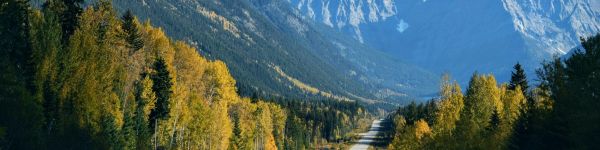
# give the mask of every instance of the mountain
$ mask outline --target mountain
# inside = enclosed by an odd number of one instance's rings
[[[424,69],[406,63],[363,44],[324,25],[303,18],[303,16],[292,9],[289,2],[276,0],[226,0],[214,1],[192,0],[117,0],[113,3],[119,11],[131,10],[142,20],[149,19],[154,25],[163,27],[165,32],[176,39],[184,40],[198,48],[201,54],[208,58],[224,60],[236,80],[241,94],[247,96],[258,94],[265,96],[287,97],[292,98],[311,96],[325,97],[344,100],[360,100],[368,102],[383,100],[402,102],[434,94],[438,86],[439,76]]]
[[[512,65],[519,60],[531,74],[543,59],[547,59],[554,55],[562,55],[577,45],[580,37],[588,37],[600,32],[600,1],[594,0],[486,0],[480,1],[458,0],[449,1],[443,0],[325,0],[318,1],[309,0],[288,0],[290,7],[294,9],[308,20],[312,20],[347,34],[362,42],[391,54],[395,57],[438,73],[449,72],[465,84],[473,72],[493,73],[499,76],[500,80],[507,80]]]

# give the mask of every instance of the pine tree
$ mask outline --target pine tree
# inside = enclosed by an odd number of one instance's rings
[[[151,129],[155,129],[155,122],[160,119],[166,119],[169,117],[170,105],[169,107],[171,97],[173,92],[172,89],[173,84],[171,76],[166,63],[162,57],[157,59],[153,66],[154,73],[149,76],[153,82],[152,89],[156,95],[156,101],[155,106],[152,110],[150,114],[150,119]]]
[[[135,21],[135,17],[131,11],[127,10],[123,16],[121,17],[122,23],[122,27],[126,35],[125,40],[126,40],[128,44],[127,46],[132,49],[133,49],[133,53],[134,52],[140,49],[144,46],[144,43],[141,37],[141,33],[139,31],[137,23]]]

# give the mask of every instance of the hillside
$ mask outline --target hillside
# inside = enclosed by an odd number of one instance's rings
[[[175,0],[159,1],[139,0],[131,1],[119,0],[115,2],[115,7],[121,11],[129,9],[138,14],[142,20],[150,19],[155,25],[164,27],[166,33],[196,46],[202,54],[212,59],[219,59],[225,61],[229,66],[234,77],[239,81],[240,93],[248,96],[257,92],[261,95],[291,97],[302,97],[314,95],[318,95],[327,97],[332,96],[338,99],[361,100],[370,102],[382,99],[400,101],[433,94],[437,85],[438,76],[425,70],[404,63],[366,46],[335,31],[302,19],[301,15],[293,12],[285,1],[252,0],[248,1],[235,1],[231,0],[217,1],[195,1]]]
[[[198,53],[196,49],[185,42],[170,38],[161,28],[152,26],[149,21],[141,22],[129,11],[121,14],[113,9],[111,1],[100,1],[87,5],[79,1],[48,1],[39,7],[32,7],[25,0],[12,0],[0,4],[0,59],[0,149],[227,149],[312,149],[324,147],[344,148],[354,133],[366,127],[374,112],[358,102],[311,98],[301,99],[271,98],[267,100],[256,98],[244,98],[237,93],[236,80],[231,76],[227,64],[219,60],[211,60]]]

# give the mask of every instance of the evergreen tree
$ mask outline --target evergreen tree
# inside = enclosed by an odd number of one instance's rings
[[[84,0],[59,0],[57,1],[62,1],[63,5],[61,16],[62,20],[61,22],[63,30],[63,42],[66,44],[70,37],[78,26],[79,21],[79,17],[83,11],[82,5]]]
[[[19,76],[23,77],[26,82],[26,88],[31,91],[33,91],[33,82],[32,84],[33,72],[31,62],[32,51],[30,39],[30,27],[31,27],[29,18],[31,13],[29,3],[27,0],[4,0],[0,6],[0,49],[2,55],[9,57],[7,59],[13,64],[16,70],[20,73]]]
[[[144,44],[144,43],[141,37],[141,33],[139,32],[138,25],[135,21],[135,17],[131,11],[127,10],[123,16],[121,17],[122,23],[122,27],[126,35],[125,40],[126,40],[128,44],[127,46],[132,49],[133,49],[134,52],[142,48]]]
[[[102,128],[101,132],[102,140],[96,141],[98,142],[102,142],[96,146],[103,147],[105,147],[102,149],[118,149],[123,147],[123,140],[121,135],[120,134],[119,129],[116,125],[115,118],[110,114],[104,114],[101,119],[101,124],[100,124]]]
[[[49,9],[59,15],[60,20],[60,24],[62,29],[62,36],[61,41],[65,46],[69,43],[69,39],[71,35],[73,35],[78,26],[79,22],[79,18],[82,12],[83,12],[83,8],[82,8],[84,0],[48,0],[41,6],[45,9]]]
[[[124,121],[121,130],[121,136],[119,139],[123,141],[118,141],[124,145],[121,145],[123,149],[131,150],[136,149],[137,140],[136,131],[135,132],[136,126],[136,122],[132,112],[128,111],[122,113],[124,113]]]
[[[0,149],[35,149],[43,145],[40,133],[43,125],[43,117],[41,105],[32,95],[33,89],[33,84],[32,80],[33,74],[31,59],[32,52],[30,38],[30,7],[27,0],[2,0],[0,3],[0,131]]]
[[[155,107],[151,110],[150,115],[150,122],[152,131],[155,128],[157,120],[162,119],[166,119],[169,117],[170,105],[169,107],[171,97],[173,92],[172,89],[173,84],[171,76],[166,63],[164,59],[160,56],[155,62],[153,66],[154,73],[149,76],[153,82],[152,89],[156,95]]]
[[[511,79],[507,89],[514,90],[519,86],[525,95],[526,94],[529,88],[529,87],[526,75],[524,70],[521,65],[521,64],[518,63],[513,66],[514,70],[511,74]]]
[[[600,109],[597,108],[600,106],[600,78],[597,73],[600,72],[600,40],[600,34],[593,37],[582,40],[582,45],[583,49],[577,51],[569,58],[563,61],[559,60],[546,65],[542,79],[544,79],[542,83],[549,85],[551,93],[555,103],[551,121],[547,125],[551,133],[549,138],[545,142],[551,142],[553,147],[561,148],[590,149],[600,146],[600,138],[596,135],[600,130],[597,126],[600,122]]]
[[[489,133],[493,133],[494,132],[499,128],[500,124],[500,116],[497,110],[494,110],[489,120],[489,126],[485,129],[487,129]]]
[[[233,124],[233,134],[231,137],[231,141],[229,149],[236,150],[241,149],[239,150],[245,149],[242,138],[242,131],[240,125],[240,117],[238,113],[239,112],[234,112],[232,116]]]

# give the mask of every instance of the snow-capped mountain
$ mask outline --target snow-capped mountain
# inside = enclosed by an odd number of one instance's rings
[[[481,73],[494,73],[502,80],[506,80],[512,66],[517,61],[523,63],[530,73],[538,66],[541,61],[555,55],[563,55],[578,44],[580,37],[586,37],[600,32],[600,1],[596,0],[444,0],[288,0],[293,8],[306,19],[321,23],[350,35],[360,41],[392,54],[398,58],[440,73],[449,72],[464,84],[475,70]]]

